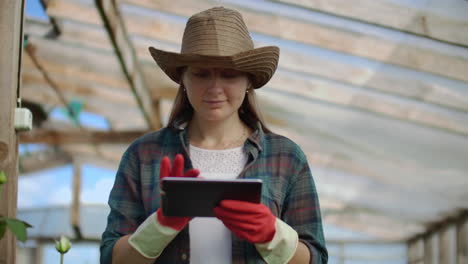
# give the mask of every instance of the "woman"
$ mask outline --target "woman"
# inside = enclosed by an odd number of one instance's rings
[[[150,47],[150,52],[159,66],[169,77],[180,85],[167,127],[144,136],[132,143],[123,156],[109,200],[111,210],[101,244],[101,263],[267,263],[326,263],[327,259],[318,200],[312,176],[305,156],[298,146],[290,140],[269,131],[260,119],[255,106],[254,89],[261,87],[269,81],[276,69],[280,50],[276,47],[255,48],[240,12],[219,7],[196,14],[189,19],[184,32],[181,53],[167,52]],[[168,176],[199,177],[207,178],[257,178],[263,180],[262,203],[258,204],[224,199],[215,209],[216,218],[200,218],[168,217],[163,215],[160,206],[159,179]]]

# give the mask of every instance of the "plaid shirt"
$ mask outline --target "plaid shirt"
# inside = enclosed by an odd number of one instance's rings
[[[289,225],[298,232],[300,241],[307,245],[311,253],[311,263],[327,263],[328,256],[323,233],[319,203],[315,186],[306,158],[299,146],[287,138],[271,133],[266,133],[259,127],[244,144],[244,149],[248,155],[248,162],[238,178],[263,179],[262,203],[268,206],[274,215]],[[147,134],[133,142],[123,155],[108,202],[111,210],[109,215],[106,229],[102,236],[101,247],[101,264],[111,264],[113,247],[119,238],[125,235],[133,233],[146,218],[160,207],[160,196],[158,183],[160,162],[162,158],[167,155],[173,160],[176,154],[182,153],[186,161],[185,170],[192,168],[188,148],[189,141],[187,132],[181,128],[164,128],[158,131]],[[180,264],[189,263],[190,253],[188,228],[186,226],[165,249],[155,263]],[[265,263],[252,244],[242,240],[232,235],[232,264],[242,264]]]

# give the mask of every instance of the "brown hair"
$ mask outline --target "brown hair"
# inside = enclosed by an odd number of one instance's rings
[[[272,131],[267,128],[258,109],[255,97],[254,89],[251,88],[250,84],[251,82],[249,80],[249,87],[243,102],[240,107],[238,111],[239,116],[242,121],[248,126],[254,130],[257,126],[257,122],[260,122],[262,128],[265,133],[269,133]],[[192,119],[194,110],[187,97],[182,81],[181,81],[170,115],[167,127],[173,127],[177,121],[183,123],[188,122]]]

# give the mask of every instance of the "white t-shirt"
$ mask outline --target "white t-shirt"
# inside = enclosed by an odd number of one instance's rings
[[[190,245],[190,263],[195,264],[208,264],[231,263],[232,256],[231,247],[231,233],[223,224],[220,220],[214,217],[196,217],[189,223]],[[247,154],[243,152],[243,148],[241,147],[223,150],[211,150],[203,149],[190,145],[190,156],[193,167],[200,170],[200,176],[206,179],[235,179],[243,169],[247,161]]]

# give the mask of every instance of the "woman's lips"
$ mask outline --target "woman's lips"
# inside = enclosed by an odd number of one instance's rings
[[[219,106],[225,102],[224,100],[205,100],[203,101],[211,106]]]

